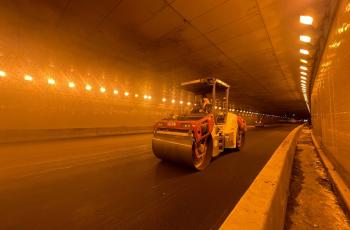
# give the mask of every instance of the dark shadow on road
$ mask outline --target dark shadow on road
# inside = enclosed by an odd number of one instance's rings
[[[171,179],[173,178],[185,176],[190,174],[194,174],[198,172],[194,169],[184,166],[178,163],[171,162],[163,160],[159,160],[158,164],[156,165],[155,174],[156,179],[157,183],[163,180]]]

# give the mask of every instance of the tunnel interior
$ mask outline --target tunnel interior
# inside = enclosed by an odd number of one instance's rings
[[[308,66],[311,79],[318,53],[327,33],[327,27],[335,6],[333,1],[314,2],[278,1],[194,1],[190,3],[184,0],[169,1],[159,0],[117,0],[87,1],[5,0],[0,3],[0,34],[0,70],[7,75],[1,78],[2,110],[1,119],[8,121],[1,124],[3,129],[44,129],[131,126],[149,126],[168,111],[174,111],[194,100],[192,95],[177,88],[181,82],[205,77],[214,77],[224,80],[231,86],[230,99],[230,109],[242,112],[270,115],[308,117],[309,113],[300,85],[299,52],[300,47],[312,47]],[[299,23],[300,14],[311,15],[316,19],[311,27]],[[301,33],[312,34],[312,44],[304,44],[298,40]]]
[[[350,101],[349,97],[350,27],[350,0],[240,0],[89,0],[0,0],[0,156],[0,222],[7,226],[21,226],[20,219],[29,226],[41,218],[47,226],[53,223],[64,227],[73,225],[99,228],[101,223],[106,226],[139,227],[141,222],[147,228],[183,227],[218,228],[266,164],[282,142],[299,123],[307,122],[313,135],[346,185],[350,188]],[[218,111],[229,111],[239,115],[246,121],[246,147],[241,152],[231,149],[209,162],[211,166],[198,173],[156,159],[151,144],[156,132],[155,127],[160,119],[187,112],[200,100],[191,93],[180,88],[181,83],[203,78],[216,78],[230,84],[229,105],[215,104]],[[195,147],[191,132],[182,132],[182,137],[186,137],[189,154],[203,146]],[[256,126],[258,120],[266,122],[268,127]],[[39,210],[40,215],[32,216],[33,210]]]

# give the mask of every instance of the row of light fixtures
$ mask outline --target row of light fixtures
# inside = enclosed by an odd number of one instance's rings
[[[31,75],[25,74],[22,78],[26,81],[33,81],[33,77]],[[56,80],[52,78],[48,78],[46,82],[50,85],[54,85],[56,84]],[[70,89],[76,88],[76,84],[74,82],[70,81],[67,84]],[[94,88],[89,84],[86,84],[84,88],[85,88],[86,91],[90,91]],[[6,72],[2,70],[0,70],[0,78],[3,78],[7,76]],[[108,90],[104,87],[102,85],[99,89],[100,92],[102,93],[106,93],[107,91]],[[153,96],[149,95],[144,95],[144,99],[149,100],[151,100]],[[116,89],[113,89],[113,94],[117,95],[120,92]],[[124,94],[124,96],[128,96],[131,94],[127,91],[125,91]],[[139,97],[139,94],[137,94],[133,95],[137,98]]]
[[[309,67],[308,67],[310,51],[308,49],[304,48],[300,48],[299,53],[300,51],[301,56],[300,61],[301,64],[299,68],[300,68],[300,83],[301,89],[303,93],[304,99],[307,105],[307,106],[309,110],[309,105],[307,93],[307,83],[308,79]],[[303,16],[300,16],[300,23],[305,25],[310,27],[313,23],[313,17],[305,15],[301,15]],[[299,40],[304,43],[311,43],[311,37],[308,35],[303,34],[299,36]]]
[[[274,117],[281,117],[279,116],[272,115],[270,114],[266,114],[248,111],[231,108],[228,111],[242,113],[253,115],[267,116]],[[33,76],[27,74],[22,77],[26,81],[33,81]],[[52,78],[48,78],[46,82],[50,85],[54,85],[56,84],[56,80]],[[74,82],[70,81],[68,83],[68,87],[72,89],[76,88],[76,84]],[[4,78],[7,77],[7,73],[5,71],[1,70],[0,71],[0,78]],[[86,84],[85,86],[85,90],[90,92],[93,88],[90,84]],[[107,91],[106,87],[101,86],[99,90],[102,93],[106,93]],[[149,95],[144,95],[143,99],[147,100],[151,100],[153,96]],[[116,89],[113,89],[113,94],[117,95],[120,92]],[[128,91],[124,91],[124,96],[128,97],[130,93]],[[175,99],[170,100],[171,104],[176,104],[177,102]],[[183,100],[179,100],[178,102],[181,106],[185,103]],[[186,103],[187,107],[192,105],[191,101]],[[215,105],[215,109],[219,109],[220,110],[224,109],[224,108],[216,106]],[[162,98],[163,103],[167,102],[167,98]],[[134,94],[135,98],[139,98],[139,94]]]
[[[30,75],[27,74],[23,76],[23,79],[26,81],[33,81],[33,77]],[[56,80],[52,78],[48,78],[46,82],[50,85],[54,85],[56,84]],[[68,87],[71,88],[71,89],[76,88],[76,84],[74,82],[70,81],[68,83]],[[85,88],[86,91],[90,91],[94,88],[89,84],[86,84],[84,88]],[[3,78],[7,76],[7,74],[5,71],[1,70],[0,71],[0,78]],[[104,87],[102,85],[99,89],[100,92],[102,93],[106,93],[107,91],[108,90]],[[151,100],[153,96],[149,95],[145,95],[142,97],[146,100]],[[113,93],[114,95],[118,95],[119,93],[120,92],[116,89],[113,89]],[[127,91],[125,91],[124,94],[125,97],[127,97],[131,94]],[[170,103],[175,104],[177,101],[174,99],[172,99]],[[135,98],[139,98],[139,94],[135,93],[137,94],[134,94]],[[166,98],[162,98],[162,102],[167,102],[167,100]],[[184,105],[184,101],[180,100],[178,103],[182,105],[183,103]],[[186,105],[190,106],[192,104],[191,102],[187,102]]]

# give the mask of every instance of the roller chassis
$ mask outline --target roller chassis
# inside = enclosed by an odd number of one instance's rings
[[[244,144],[246,128],[246,124],[243,118],[228,111],[228,107],[225,112],[219,112],[214,109],[211,113],[192,113],[185,115],[174,116],[169,118],[163,119],[154,125],[154,135],[152,139],[152,147],[154,155],[161,159],[182,163],[198,170],[202,170],[208,166],[212,158],[217,156],[226,149],[234,149],[239,150]],[[216,101],[216,91],[221,89],[226,91],[226,106],[228,103],[228,95],[230,86],[223,82],[217,79],[201,79],[181,84],[185,89],[198,94],[208,93],[211,92],[213,97],[213,101]]]
[[[204,169],[210,162],[213,157],[216,157],[227,149],[238,150],[243,146],[246,128],[245,121],[240,117],[232,113],[226,114],[216,115],[212,114],[192,114],[173,119],[164,119],[156,123],[154,127],[154,135],[152,143],[154,153],[158,158],[183,163],[198,170]],[[228,116],[232,116],[237,118],[237,126],[229,132],[225,132],[225,124]],[[159,145],[159,141],[164,142],[169,146],[168,151],[154,151]],[[179,145],[182,149],[186,144],[188,151],[192,151],[192,155],[178,157],[181,153]],[[173,149],[180,150],[174,152]],[[222,122],[218,122],[218,120],[222,120]],[[180,140],[188,140],[184,142]],[[195,116],[196,119],[192,120]]]

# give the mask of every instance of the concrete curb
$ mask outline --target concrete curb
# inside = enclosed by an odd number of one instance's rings
[[[219,229],[223,230],[230,229],[235,229],[239,230],[244,229],[266,229],[270,230],[277,229],[283,229],[284,227],[285,216],[289,190],[290,180],[297,139],[299,132],[304,125],[300,125],[293,130],[283,141],[273,154],[270,159],[258,175]]]
[[[331,162],[326,155],[318,143],[312,131],[311,132],[312,140],[315,147],[317,153],[321,160],[323,165],[324,165],[327,172],[332,181],[334,186],[333,187],[338,195],[345,206],[347,214],[349,215],[350,213],[350,191],[348,187],[342,178],[336,170]]]
[[[40,141],[57,140],[72,139],[84,138],[99,137],[109,136],[130,135],[152,133],[153,129],[152,127],[112,127],[108,128],[81,128],[67,129],[29,130],[0,130],[0,144],[15,143],[27,142]]]

